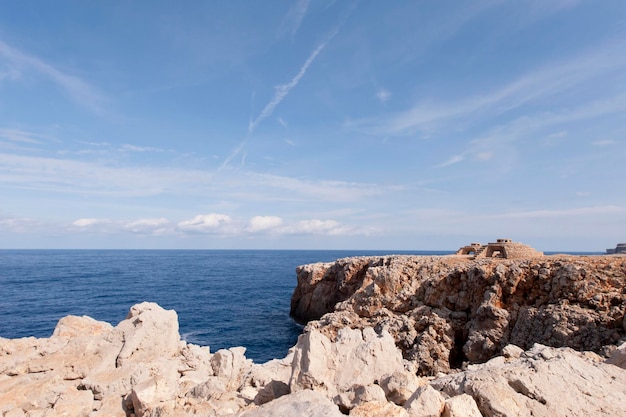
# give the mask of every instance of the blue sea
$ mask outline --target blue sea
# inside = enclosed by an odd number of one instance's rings
[[[213,352],[221,348],[243,346],[247,348],[246,356],[259,363],[275,358],[284,357],[303,329],[289,317],[290,299],[296,284],[296,266],[309,263],[334,261],[339,258],[364,255],[407,254],[431,255],[451,252],[400,251],[214,250],[0,250],[0,337],[13,338],[30,336],[49,337],[59,319],[67,315],[86,315],[115,325],[125,318],[130,306],[145,301],[156,302],[165,308],[177,310],[181,336],[188,342],[210,347]]]

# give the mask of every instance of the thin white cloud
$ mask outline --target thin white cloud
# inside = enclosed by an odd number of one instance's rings
[[[49,192],[82,193],[101,195],[126,195],[143,196],[154,195],[169,192],[180,192],[181,188],[190,192],[205,189],[210,185],[213,177],[211,172],[198,170],[151,167],[113,167],[94,162],[78,161],[70,159],[34,157],[4,153],[0,153],[0,182],[31,190],[44,189]]]
[[[586,207],[567,209],[541,210],[537,210],[514,212],[495,215],[492,217],[508,219],[528,219],[551,218],[576,217],[585,216],[620,215],[626,213],[626,207],[624,207],[613,205],[608,205],[606,206],[600,206]]]
[[[66,73],[58,69],[52,65],[36,57],[23,52],[0,40],[0,55],[6,58],[10,63],[16,67],[13,71],[17,71],[20,69],[28,69],[33,70],[45,76],[63,89],[73,100],[82,105],[97,113],[103,113],[104,96],[88,83],[77,77]]]
[[[16,142],[32,144],[40,144],[43,136],[39,134],[19,129],[0,128],[0,138]]]
[[[169,231],[169,221],[165,218],[153,218],[149,219],[141,219],[133,221],[127,223],[122,227],[126,230],[136,234],[152,234],[156,235],[163,234]]]
[[[494,149],[533,135],[542,130],[549,129],[572,123],[604,116],[619,114],[626,111],[626,93],[619,95],[590,102],[579,106],[559,111],[529,116],[520,117],[505,124],[493,127],[489,131],[470,142],[471,152],[475,153],[490,152]],[[612,143],[601,141],[591,143],[597,146],[606,146]]]
[[[608,139],[603,139],[605,140],[597,140],[592,142],[592,145],[595,146],[603,147],[604,146],[609,146],[617,144],[617,141]]]
[[[17,69],[13,68],[9,68],[6,70],[0,70],[0,82],[4,80],[10,80],[12,81],[17,80],[21,78],[21,74]]]
[[[291,37],[292,41],[301,25],[304,18],[307,12],[309,5],[309,0],[296,0],[293,4],[284,18],[279,28],[279,36],[283,36],[287,34]]]
[[[462,155],[455,155],[453,156],[443,163],[438,165],[437,167],[441,168],[445,167],[462,162],[466,158]]]
[[[209,213],[211,214],[198,215],[191,219],[182,221],[177,224],[177,229],[186,233],[215,233],[220,231],[222,227],[228,224],[232,221],[231,217],[227,215],[215,213]]]
[[[359,231],[357,228],[344,225],[337,221],[333,220],[310,219],[308,220],[302,220],[291,226],[285,227],[281,233],[288,234],[313,235],[325,235],[330,236],[349,235],[366,234]]]
[[[113,222],[109,219],[101,218],[82,218],[75,220],[71,225],[80,228],[87,228],[98,225],[109,224]]]
[[[157,148],[153,147],[146,147],[138,146],[130,144],[123,144],[120,148],[121,151],[142,152],[164,152],[164,150],[162,149]]]
[[[470,123],[488,117],[493,117],[532,102],[558,94],[580,85],[591,82],[599,77],[626,69],[626,57],[622,52],[626,47],[625,43],[615,43],[575,57],[569,60],[550,64],[526,74],[500,88],[492,90],[489,94],[459,98],[449,102],[426,100],[417,103],[407,110],[378,117],[345,122],[345,127],[376,135],[393,136],[411,135],[420,132],[427,134],[440,128],[449,126],[462,120]]]
[[[391,93],[387,90],[383,88],[376,93],[376,97],[380,102],[384,104],[385,103],[391,98]]]
[[[18,233],[22,233],[33,232],[41,226],[41,222],[39,220],[28,218],[0,218],[0,229],[9,232]]]
[[[279,217],[275,216],[256,216],[250,219],[248,226],[246,230],[249,232],[254,233],[265,231],[277,228],[283,223],[283,219]]]
[[[277,119],[279,123],[280,123],[282,127],[286,128],[288,127],[288,123],[281,117],[277,117],[279,118]]]

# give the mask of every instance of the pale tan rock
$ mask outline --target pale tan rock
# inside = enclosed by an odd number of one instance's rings
[[[519,360],[497,367],[490,367],[474,371],[468,371],[434,380],[430,383],[436,388],[442,390],[452,397],[466,393],[474,398],[483,416],[488,417],[504,416],[569,417],[626,415],[626,373],[620,368],[591,359],[586,355],[567,348],[553,348],[538,345],[525,353]]]
[[[370,417],[374,416],[379,417],[409,417],[408,412],[403,408],[395,404],[384,401],[374,401],[363,403],[358,405],[350,411],[349,415],[353,417]]]
[[[87,417],[93,409],[94,401],[93,395],[91,391],[79,390],[73,387],[60,394],[59,398],[55,401],[53,409],[58,416],[77,417]]]
[[[151,377],[150,369],[147,364],[134,363],[118,368],[114,367],[100,372],[88,375],[81,381],[81,387],[93,391],[95,399],[100,400],[108,396],[124,396],[130,393],[134,385]]]
[[[26,414],[24,412],[21,408],[14,408],[4,413],[4,417],[25,417]]]
[[[424,385],[417,389],[411,397],[407,401],[404,406],[411,417],[440,417],[444,409],[445,404],[445,400],[442,394],[429,385]]]
[[[207,376],[212,376],[214,375],[211,363],[212,354],[211,353],[209,347],[204,347],[191,344],[186,344],[181,350],[181,369],[178,370],[181,374],[181,383],[190,382],[194,385],[200,384],[206,380]]]
[[[124,401],[123,397],[113,396],[109,396],[102,399],[97,409],[89,414],[89,417],[126,417],[127,414],[123,405]]]
[[[328,398],[321,393],[309,390],[305,390],[283,396],[259,407],[242,413],[239,417],[339,417],[343,416],[336,405],[331,402]]]
[[[613,365],[617,366],[623,369],[626,369],[626,343],[623,343],[612,353],[610,357],[606,362]]]
[[[413,394],[420,386],[425,384],[425,381],[419,379],[414,373],[410,373],[405,371],[399,373],[399,371],[385,377],[380,381],[380,385],[383,389],[388,400],[393,402],[398,405],[403,406]]]
[[[384,331],[378,334],[371,328],[366,328],[362,330],[345,328],[339,331],[336,340],[332,342],[322,334],[314,330],[300,336],[294,354],[293,371],[289,388],[294,392],[305,389],[311,389],[326,392],[331,399],[339,393],[347,391],[354,385],[370,385],[384,376],[403,371],[402,357],[390,335]]]
[[[514,360],[519,358],[524,351],[523,350],[523,349],[515,345],[511,344],[505,346],[502,351],[502,356],[508,360]]]
[[[442,417],[483,417],[478,408],[476,403],[472,397],[466,394],[464,394],[453,397],[446,400],[444,410]]]
[[[118,324],[115,330],[122,333],[124,344],[117,358],[117,366],[122,366],[131,362],[149,362],[158,358],[170,358],[177,354],[180,350],[177,313],[172,310],[165,310],[155,303],[145,302],[131,307],[126,319]]]
[[[323,388],[328,389],[332,389],[335,393],[334,380],[335,363],[334,359],[332,343],[327,337],[316,331],[313,331],[300,335],[294,351],[292,370],[292,375],[290,381],[290,390],[293,392],[304,390],[310,390]]]
[[[173,408],[173,402],[177,392],[178,386],[175,381],[169,380],[165,377],[158,375],[134,385],[131,393],[131,397],[134,411],[137,417],[143,417],[150,409],[167,408]]]
[[[86,316],[79,317],[70,315],[59,320],[53,332],[53,337],[67,337],[69,338],[85,336],[93,336],[108,333],[113,330],[113,326],[106,322],[98,321],[90,317]]]
[[[229,349],[222,349],[217,351],[211,358],[211,364],[214,375],[221,378],[226,381],[226,389],[234,389],[238,387],[242,384],[244,375],[252,366],[252,362],[245,358],[245,347],[234,347]]]
[[[387,401],[385,393],[381,387],[375,384],[366,386],[356,385],[347,391],[341,393],[332,400],[339,406],[342,411],[349,410],[361,404],[371,402],[386,403]]]
[[[253,364],[245,374],[242,386],[248,386],[253,388],[257,391],[257,395],[254,399],[255,404],[260,405],[268,402],[290,393],[289,383],[292,370],[291,364],[293,363],[293,350],[284,359],[275,359],[262,364]]]

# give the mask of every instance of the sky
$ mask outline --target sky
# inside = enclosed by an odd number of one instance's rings
[[[454,250],[465,244],[511,238],[545,251],[602,251],[626,240],[626,4],[621,0],[450,0],[376,1],[372,0],[166,1],[51,1],[0,2],[0,248],[239,249],[331,249]]]

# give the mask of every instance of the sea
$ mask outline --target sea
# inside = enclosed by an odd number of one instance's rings
[[[284,357],[303,329],[289,316],[291,296],[296,286],[296,267],[308,263],[327,262],[346,257],[396,254],[435,255],[453,253],[446,251],[357,251],[335,250],[0,250],[0,338],[49,337],[59,319],[68,315],[86,315],[115,325],[125,318],[131,306],[144,301],[156,302],[166,309],[173,309],[178,313],[180,335],[187,342],[210,347],[211,351],[237,346],[247,347],[246,356],[257,363]]]

